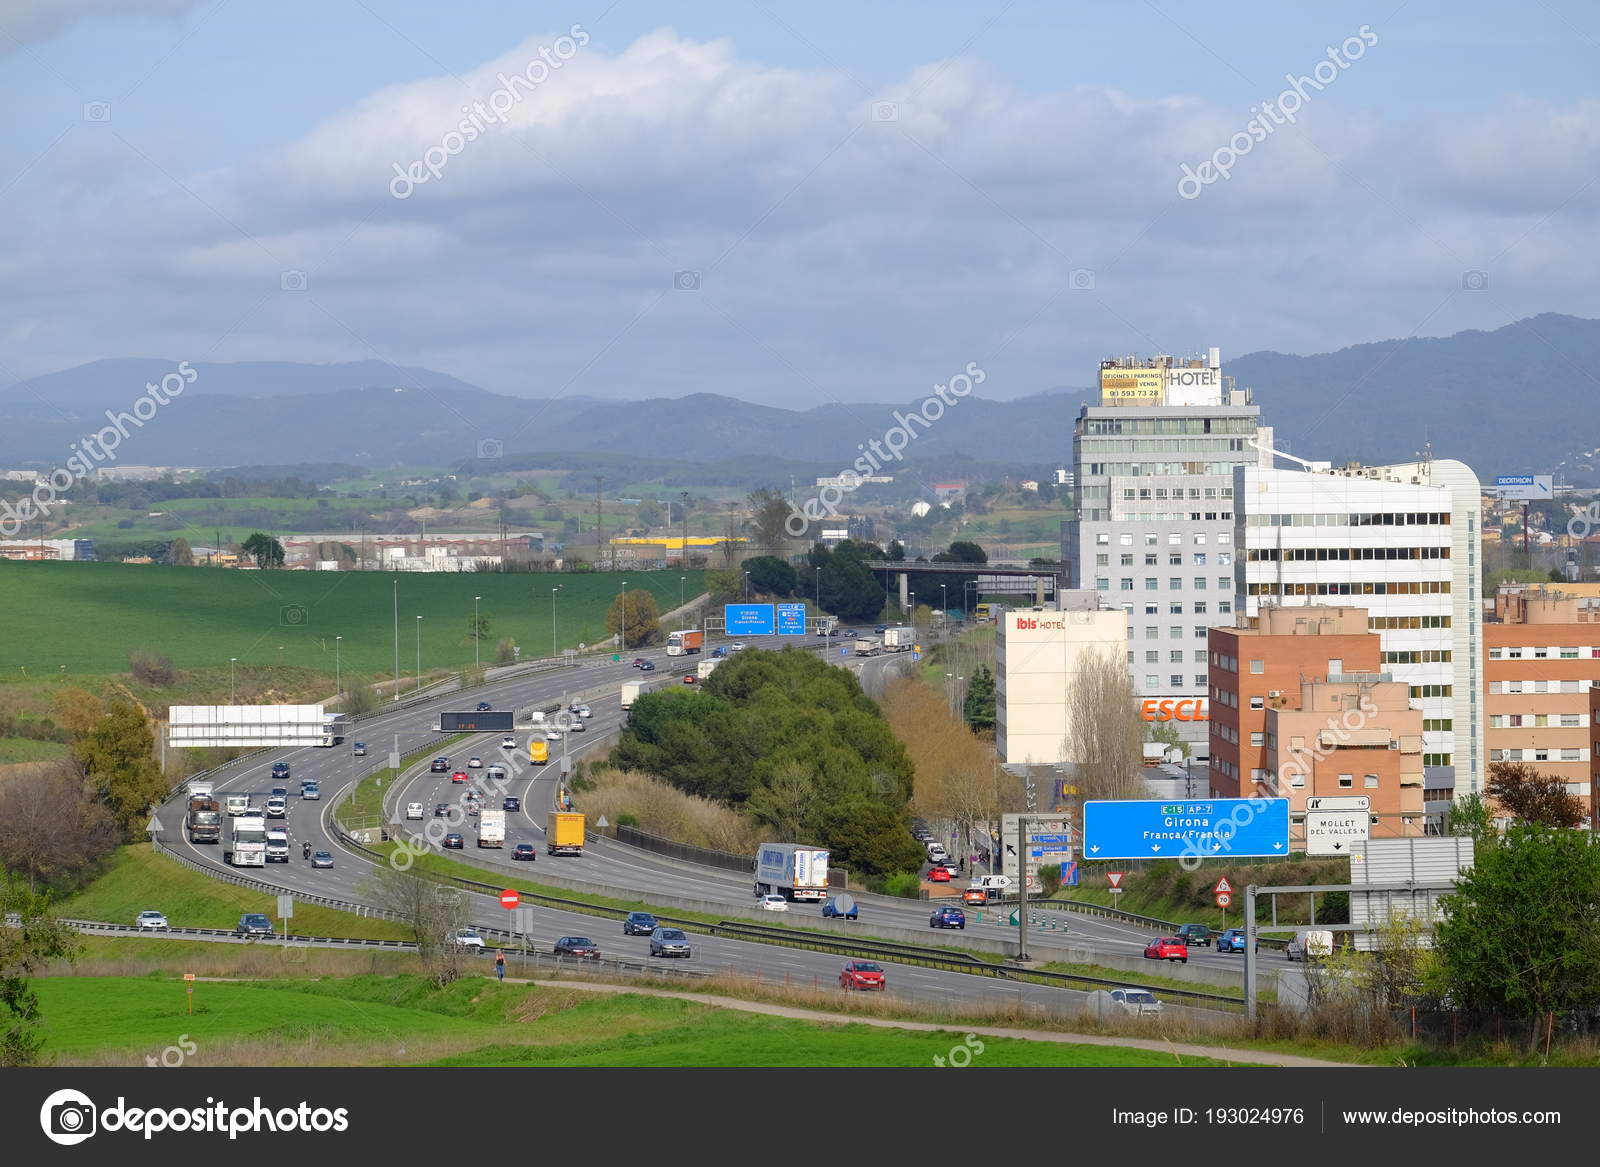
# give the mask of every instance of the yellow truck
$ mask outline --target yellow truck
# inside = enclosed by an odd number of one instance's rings
[[[549,744],[547,740],[541,737],[531,737],[528,744],[530,763],[537,765],[542,765],[548,763],[549,757]]]
[[[585,817],[582,813],[560,812],[553,811],[548,814],[546,832],[547,855],[582,855],[585,835]]]

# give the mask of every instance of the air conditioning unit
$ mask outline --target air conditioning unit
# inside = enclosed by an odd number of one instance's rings
[[[1391,739],[1388,743],[1387,748],[1392,751],[1398,751],[1400,747],[1398,739]]]
[[[1271,699],[1281,698],[1283,695],[1283,691],[1275,690],[1268,692],[1267,696]]]

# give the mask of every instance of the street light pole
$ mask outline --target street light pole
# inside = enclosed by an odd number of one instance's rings
[[[481,668],[480,655],[481,627],[479,609],[480,596],[474,596],[474,624],[473,633],[475,653],[475,670]]]
[[[556,596],[561,587],[559,586],[551,588],[552,614],[552,659],[558,654],[557,637],[557,629]]]
[[[394,613],[394,701],[399,702],[401,694],[400,653],[398,639],[398,581],[396,578],[393,582]]]
[[[621,603],[619,620],[620,626],[620,646],[625,652],[626,648],[626,581],[622,580],[619,596]]]
[[[686,576],[680,576],[680,609],[682,608],[685,600],[684,590],[686,581]]]
[[[750,573],[747,571],[743,573],[744,577],[744,598],[747,603],[750,597],[749,587],[750,585]]]
[[[421,623],[423,619],[423,615],[416,615],[416,689],[420,691],[420,633]]]
[[[237,658],[230,657],[230,705],[236,703],[235,696],[235,666]]]
[[[342,636],[335,636],[336,662],[336,694],[342,695],[342,684],[340,666],[340,643],[342,640]]]

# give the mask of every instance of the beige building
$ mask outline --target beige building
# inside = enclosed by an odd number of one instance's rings
[[[1126,661],[1129,617],[1122,609],[1099,609],[1093,592],[1062,592],[1058,609],[1026,608],[1006,609],[996,631],[996,744],[1001,764],[1057,764],[1071,760],[1072,723],[1068,692],[1088,660],[1100,653],[1119,663]]]

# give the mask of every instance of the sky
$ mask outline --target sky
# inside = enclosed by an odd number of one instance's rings
[[[1244,2],[728,2],[323,0],[2,0],[0,21],[0,297],[0,385],[97,359],[384,361],[434,368],[500,393],[633,399],[711,392],[785,408],[919,398],[973,362],[987,374],[977,394],[1003,400],[1091,382],[1099,359],[1122,353],[1320,352],[1383,339],[1492,328],[1545,311],[1600,317],[1594,222],[1600,195],[1600,104],[1592,94],[1600,5],[1542,0],[1512,10],[1477,0],[1290,5]]]

